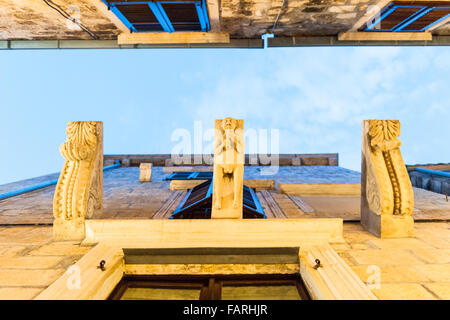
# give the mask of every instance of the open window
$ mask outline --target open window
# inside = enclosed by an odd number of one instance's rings
[[[102,0],[108,7],[125,25],[131,32],[182,32],[209,31],[210,27],[205,0],[179,1],[163,0],[165,1],[113,0]]]
[[[391,32],[423,32],[450,17],[450,3],[447,1],[393,1],[383,8],[379,15],[375,16],[372,20],[367,22],[359,31],[375,31],[380,32],[384,31]]]
[[[188,191],[185,197],[169,219],[211,219],[211,213],[213,185],[212,180],[207,180]],[[244,185],[243,188],[243,218],[266,218],[264,211],[253,189]]]

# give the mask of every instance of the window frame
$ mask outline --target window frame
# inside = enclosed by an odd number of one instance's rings
[[[170,33],[179,32],[206,32],[210,30],[210,25],[207,8],[205,0],[195,0],[169,1],[165,0],[157,1],[137,1],[129,2],[121,0],[114,1],[102,0],[103,2],[121,21],[130,31],[138,33],[143,32],[166,32]],[[196,10],[198,22],[200,25],[200,30],[189,30],[175,31],[176,24],[171,21],[163,7],[164,4],[170,4],[193,4]],[[132,6],[133,5],[142,5],[144,4],[148,5],[153,14],[158,21],[158,24],[162,27],[162,31],[154,30],[156,31],[144,31],[136,29],[135,24],[137,23],[131,23],[117,7],[117,5],[123,6],[126,5]],[[141,24],[153,24],[151,23],[138,23]],[[196,21],[192,21],[191,23],[196,23]]]
[[[178,219],[181,214],[193,208],[200,206],[206,206],[210,207],[212,203],[213,184],[213,180],[207,179],[206,181],[189,190],[178,206],[175,210],[171,215],[169,219]],[[250,201],[254,203],[255,208],[249,206],[244,196],[243,203],[243,213],[245,218],[253,218],[266,219],[267,217],[261,204],[254,190],[250,187],[243,185],[243,194],[248,193],[250,196]],[[192,203],[185,207],[186,202],[190,199],[192,193],[202,187],[206,185],[208,182],[209,184],[207,191],[203,197]],[[187,180],[191,179],[189,177],[199,172],[193,172],[190,176],[185,179],[184,178],[181,180]],[[208,219],[206,215],[204,219]],[[249,213],[253,216],[248,216]]]
[[[256,274],[208,275],[125,275],[109,295],[108,300],[119,300],[128,288],[174,288],[200,288],[199,300],[221,300],[222,296],[222,289],[224,285],[243,286],[247,285],[258,286],[295,285],[301,300],[312,300],[300,274]]]

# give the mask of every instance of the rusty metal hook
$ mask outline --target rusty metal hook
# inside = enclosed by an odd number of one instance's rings
[[[101,271],[105,271],[105,266],[106,262],[105,260],[101,260],[98,266],[97,267],[97,268],[103,270]]]
[[[324,267],[321,265],[321,261],[319,259],[315,259],[315,263],[317,264],[313,267],[316,271],[319,267]]]

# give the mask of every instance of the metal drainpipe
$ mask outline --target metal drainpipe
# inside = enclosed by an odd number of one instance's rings
[[[59,179],[56,179],[39,184],[27,187],[21,189],[15,190],[0,194],[0,201],[9,198],[16,196],[36,190],[44,188],[53,185],[57,184],[58,180]],[[121,165],[120,160],[116,160],[116,163],[112,165],[103,167],[103,171],[104,171],[116,168],[120,166]]]
[[[442,176],[449,178],[450,178],[450,172],[447,172],[434,170],[423,168],[417,167],[416,170],[417,171],[425,173],[427,173]]]
[[[272,33],[266,33],[261,35],[261,38],[264,42],[264,49],[268,48],[268,38],[274,38],[274,34]]]

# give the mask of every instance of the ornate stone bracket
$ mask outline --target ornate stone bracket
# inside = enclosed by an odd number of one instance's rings
[[[400,134],[400,122],[396,120],[364,120],[362,126],[362,158],[361,181],[361,223],[368,231],[380,237],[408,237],[413,235],[413,220],[412,216],[414,205],[414,197],[411,183],[399,148],[402,142],[397,138]]]
[[[67,135],[66,142],[60,146],[60,151],[65,160],[56,188],[53,201],[54,224],[53,227],[54,238],[62,240],[75,240],[84,239],[85,233],[85,219],[91,217],[95,214],[100,213],[103,209],[102,201],[103,197],[103,126],[102,122],[89,121],[77,121],[68,123],[66,131]]]
[[[213,185],[212,208],[211,218],[242,218],[243,214],[243,192],[244,170],[244,121],[231,118],[225,118],[225,119],[215,121],[214,161],[213,174]]]

